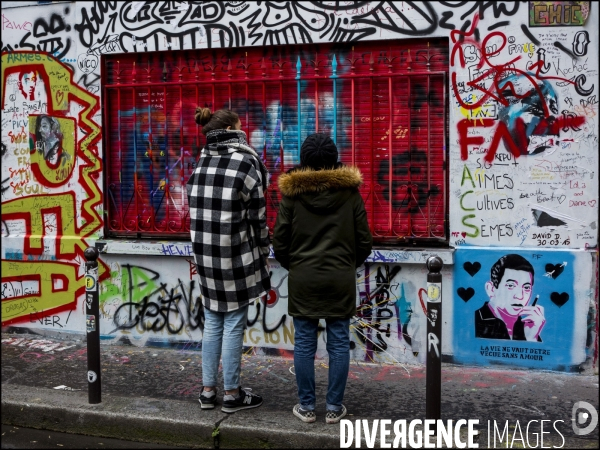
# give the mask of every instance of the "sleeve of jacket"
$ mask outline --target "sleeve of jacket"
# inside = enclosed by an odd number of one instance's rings
[[[245,188],[243,194],[244,198],[248,201],[248,220],[254,231],[254,235],[258,237],[258,246],[261,252],[264,256],[268,256],[270,252],[269,249],[270,242],[269,237],[269,229],[266,222],[266,200],[264,194],[263,186],[260,172],[252,166],[251,171],[246,175]]]
[[[356,260],[356,267],[358,268],[363,264],[370,254],[372,249],[373,240],[367,219],[367,216],[363,199],[357,191],[354,206],[355,236]]]
[[[290,202],[286,197],[282,197],[282,201],[280,203],[273,235],[273,247],[276,260],[287,270],[289,270],[290,247],[292,231],[292,214]]]

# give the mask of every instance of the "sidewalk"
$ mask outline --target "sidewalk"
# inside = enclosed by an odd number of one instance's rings
[[[324,400],[327,376],[326,361],[316,361],[317,391],[317,423],[303,424],[291,412],[296,401],[295,380],[292,360],[249,355],[244,357],[242,374],[244,387],[251,387],[265,399],[261,407],[229,415],[221,412],[219,407],[211,411],[201,411],[197,398],[201,383],[201,352],[118,345],[101,345],[102,403],[95,405],[88,404],[86,342],[76,337],[52,338],[23,334],[2,334],[2,423],[20,426],[198,448],[340,448],[340,425],[325,425]],[[486,369],[444,364],[442,370],[442,420],[479,419],[479,448],[488,448],[488,420],[493,433],[494,419],[499,430],[495,446],[506,448],[508,436],[518,448],[527,447],[526,435],[532,447],[544,419],[543,447],[582,448],[598,448],[599,440],[598,426],[590,435],[576,436],[571,425],[573,403],[584,400],[598,409],[598,376],[504,369]],[[425,418],[425,366],[378,365],[352,361],[345,399],[350,421],[383,419],[408,421]],[[508,434],[500,443],[500,434],[508,422]],[[217,427],[219,432],[216,441],[212,435]]]

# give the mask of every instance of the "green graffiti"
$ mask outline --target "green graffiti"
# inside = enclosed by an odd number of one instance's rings
[[[461,208],[465,211],[473,211],[476,209],[474,208],[466,208],[463,204],[463,200],[466,195],[475,192],[471,190],[469,190],[462,194],[460,198],[460,204]]]
[[[473,233],[466,233],[468,237],[475,238],[479,235],[479,228],[476,226],[465,221],[468,219],[477,217],[473,214],[470,214],[465,216],[462,219],[462,224],[466,226],[475,230]]]
[[[147,269],[134,266],[127,264],[119,271],[112,271],[109,279],[103,282],[99,299],[101,304],[118,296],[123,301],[138,303],[142,301],[145,297],[149,297],[160,289],[161,285],[157,281],[159,277],[159,273]],[[112,280],[118,280],[120,276],[121,281],[120,285]]]
[[[463,171],[462,175],[461,186],[462,187],[464,183],[466,178],[468,178],[469,179],[471,183],[473,188],[477,187],[476,186],[474,182],[473,178],[467,165],[464,165]]]

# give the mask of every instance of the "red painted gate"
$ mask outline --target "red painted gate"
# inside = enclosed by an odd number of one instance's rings
[[[162,237],[189,237],[189,217],[185,187],[205,140],[194,120],[195,106],[209,106],[213,109],[230,108],[239,114],[250,143],[261,154],[272,175],[272,186],[268,192],[268,224],[273,227],[280,197],[276,184],[278,175],[299,163],[299,148],[306,136],[316,130],[330,134],[337,144],[342,162],[359,166],[366,180],[361,189],[374,236],[378,242],[419,241],[445,241],[447,237],[447,185],[446,174],[448,45],[446,40],[405,40],[238,49],[214,49],[111,55],[103,56],[104,132],[106,186],[107,234],[111,236]]]

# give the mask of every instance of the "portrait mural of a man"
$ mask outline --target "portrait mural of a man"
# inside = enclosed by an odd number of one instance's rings
[[[490,280],[485,283],[485,291],[489,299],[483,306],[475,311],[475,337],[480,338],[542,342],[541,332],[546,323],[543,306],[537,305],[537,298],[532,298],[534,282],[534,268],[525,258],[517,254],[509,254],[502,257],[491,267]]]
[[[481,247],[463,247],[453,255],[452,280],[443,280],[452,284],[452,313],[454,321],[451,331],[451,338],[454,345],[452,360],[464,364],[495,364],[508,366],[560,370],[575,370],[587,357],[585,344],[590,332],[585,324],[589,308],[589,291],[595,280],[582,268],[589,267],[591,259],[589,252],[576,250]],[[448,329],[450,325],[443,320],[442,329]]]
[[[26,100],[32,101],[36,100],[36,87],[39,79],[39,75],[37,71],[23,71],[19,76],[18,85],[19,89]]]

